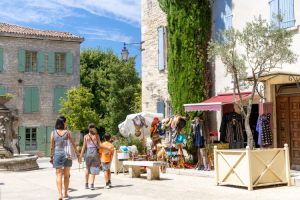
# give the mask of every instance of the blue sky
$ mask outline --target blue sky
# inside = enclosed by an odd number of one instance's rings
[[[108,48],[111,47],[120,57],[124,42],[132,42],[136,43],[141,41],[141,0],[0,0],[0,22],[10,23],[22,26],[44,30],[50,30],[70,32],[75,35],[79,35],[85,38],[85,42],[81,43],[81,47],[93,47],[100,46],[104,48]],[[134,48],[127,47],[127,48],[131,56],[138,55],[137,59],[136,68],[140,73],[141,69],[141,53]]]

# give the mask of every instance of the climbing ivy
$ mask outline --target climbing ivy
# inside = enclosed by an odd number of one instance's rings
[[[174,112],[179,115],[186,115],[183,104],[198,103],[208,99],[209,89],[211,83],[207,60],[207,47],[211,32],[211,17],[210,0],[158,0],[161,8],[167,14],[169,50],[168,57],[168,89],[171,99]],[[192,141],[189,141],[187,150],[191,152],[195,152],[195,149],[192,144]],[[198,116],[203,113],[191,112],[193,113],[189,113],[189,118],[192,119],[197,115]],[[182,132],[188,135],[187,130],[189,126]],[[207,115],[202,116],[207,118]]]

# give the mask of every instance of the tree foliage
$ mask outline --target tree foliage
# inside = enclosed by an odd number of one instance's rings
[[[254,94],[259,83],[260,76],[262,73],[269,72],[273,69],[281,67],[282,64],[287,63],[291,64],[296,62],[298,56],[293,53],[290,49],[293,40],[292,39],[293,35],[288,29],[282,29],[273,22],[269,25],[260,15],[259,17],[254,17],[254,22],[247,22],[245,28],[241,31],[237,30],[232,27],[227,30],[221,31],[218,36],[218,40],[211,40],[209,43],[209,59],[216,57],[219,57],[222,61],[226,69],[226,75],[229,74],[233,75],[234,79],[234,90],[233,94],[236,104],[240,109],[242,114],[245,118],[245,126],[247,134],[247,142],[251,149],[253,148],[253,138],[249,122]],[[250,96],[249,102],[247,106],[247,114],[242,107],[243,107],[239,82],[245,81],[245,77],[248,75],[248,71],[253,78],[253,83],[250,84],[252,93]],[[280,14],[273,17],[282,22],[283,18]],[[238,92],[240,100],[237,102],[235,92]]]
[[[93,102],[94,96],[90,91],[90,89],[86,88],[81,85],[77,88],[72,88],[71,90],[67,91],[67,100],[61,98],[61,108],[59,112],[63,114],[66,118],[67,119],[68,127],[72,129],[73,130],[84,130],[88,129],[88,125],[93,122],[98,129],[100,126],[100,116],[93,110],[91,106]]]
[[[210,0],[158,0],[163,11],[167,14],[169,50],[168,63],[168,91],[170,95],[174,112],[179,115],[185,115],[184,104],[195,103],[199,103],[209,98],[209,88],[211,83],[210,76],[210,72],[208,69],[208,64],[206,61],[208,57],[207,52],[207,47],[211,32],[211,17]],[[192,141],[188,141],[187,149],[190,154],[191,151],[195,152],[196,148],[193,146]],[[200,114],[203,112],[190,112],[190,118]],[[189,130],[189,126],[181,132],[188,134],[186,130]]]
[[[118,133],[118,124],[125,120],[127,115],[132,113],[131,109],[135,104],[135,100],[136,96],[140,95],[141,90],[137,85],[142,83],[135,68],[135,61],[136,57],[130,57],[126,63],[121,59],[111,49],[103,50],[100,48],[86,48],[81,51],[81,82],[83,86],[90,88],[92,93],[95,97],[94,101],[91,106],[95,110],[97,114],[102,116],[101,123],[100,133],[109,132],[112,134]]]

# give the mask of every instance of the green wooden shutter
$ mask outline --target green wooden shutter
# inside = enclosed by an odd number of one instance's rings
[[[71,53],[67,53],[67,73],[69,74],[73,74],[73,54]]]
[[[20,150],[21,151],[25,151],[25,127],[19,127],[18,130],[18,136],[21,136],[21,138],[19,142]]]
[[[0,71],[3,71],[3,49],[0,49]]]
[[[61,92],[61,88],[55,88],[55,92],[54,96],[55,94],[54,101],[54,108],[55,112],[59,112],[60,108],[60,102]]]
[[[46,127],[46,156],[50,156],[51,139],[51,134],[54,130],[54,127]]]
[[[45,60],[44,51],[38,51],[38,72],[45,72]]]
[[[61,97],[63,97],[63,99],[67,100],[67,94],[66,96],[67,89],[65,88],[61,88]],[[60,99],[60,103],[61,105],[61,101]]]
[[[39,109],[39,103],[38,99],[39,101],[38,92],[38,88],[31,88],[32,97],[31,102],[32,102],[31,111],[33,112],[37,112],[39,111],[38,107]]]
[[[53,52],[48,52],[48,73],[54,73],[55,71],[55,53]]]
[[[38,150],[45,150],[45,127],[43,126],[39,126],[38,129]]]
[[[31,112],[32,110],[32,88],[25,88],[25,112]]]
[[[0,95],[5,95],[5,87],[0,87]]]
[[[25,67],[26,61],[25,50],[19,50],[18,53],[18,71],[23,72],[25,72]]]

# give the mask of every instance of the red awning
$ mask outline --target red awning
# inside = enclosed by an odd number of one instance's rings
[[[185,112],[194,111],[216,111],[216,110],[220,111],[222,105],[230,103],[233,103],[234,101],[233,93],[223,93],[225,94],[220,94],[217,96],[215,96],[203,102],[196,104],[186,104],[184,105],[185,109]],[[251,94],[253,92],[241,92],[241,94],[242,98],[243,98]],[[236,93],[236,99],[238,100],[240,99],[238,93]]]

